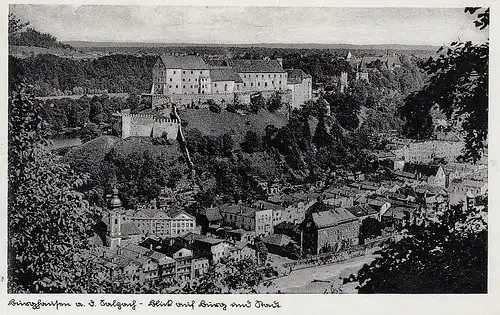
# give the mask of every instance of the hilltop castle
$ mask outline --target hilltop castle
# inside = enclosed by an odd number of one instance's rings
[[[234,59],[220,60],[205,60],[201,57],[192,55],[180,56],[163,55],[159,57],[153,68],[153,82],[150,93],[153,109],[162,105],[174,103],[181,107],[204,103],[209,100],[221,105],[237,102],[244,103],[250,103],[250,96],[255,93],[261,93],[265,99],[277,93],[281,94],[283,101],[290,103],[292,108],[298,108],[305,102],[312,99],[312,80],[311,76],[298,69],[283,70],[281,59],[245,60]]]

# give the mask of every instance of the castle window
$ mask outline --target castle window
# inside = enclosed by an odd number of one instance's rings
[[[265,86],[267,87],[267,82],[265,82]]]
[[[178,85],[176,85],[176,88],[178,88]]]
[[[252,81],[251,86],[253,86],[253,82]]]
[[[185,71],[181,72],[184,74],[185,74]]]
[[[116,217],[114,221],[116,221],[114,223],[115,225],[118,224],[118,219]]]
[[[191,74],[193,74],[193,71],[191,71]]]

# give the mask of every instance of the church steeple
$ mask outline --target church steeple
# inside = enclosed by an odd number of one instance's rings
[[[115,187],[112,191],[112,194],[107,196],[109,215],[107,239],[107,246],[112,247],[120,246],[121,240],[121,228],[122,212],[123,208],[122,207],[122,203],[118,195],[118,191]]]

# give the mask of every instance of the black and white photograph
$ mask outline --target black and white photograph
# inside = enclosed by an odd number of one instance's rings
[[[7,294],[308,294],[488,294],[488,129],[490,8],[486,7],[361,7],[247,6],[14,4],[8,5],[8,101],[8,142],[5,146],[7,165]]]

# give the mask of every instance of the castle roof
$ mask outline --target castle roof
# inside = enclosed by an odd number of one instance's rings
[[[194,70],[198,70],[209,69],[209,67],[201,57],[192,55],[182,56],[161,55],[161,60],[167,69],[173,69]]]
[[[288,75],[288,84],[301,84],[303,80],[307,78],[311,78],[311,76],[310,75],[305,73],[303,70],[299,69],[287,69],[286,71]]]
[[[243,83],[243,82],[240,76],[232,69],[234,68],[226,67],[223,67],[219,68],[211,68],[210,71],[210,78],[212,82],[227,81],[233,81],[237,83]]]
[[[242,60],[232,59],[228,61],[229,66],[233,68],[236,72],[241,73],[283,73],[285,72],[280,64],[277,60],[254,60],[248,59]]]

